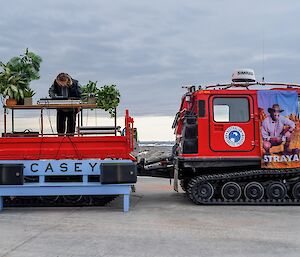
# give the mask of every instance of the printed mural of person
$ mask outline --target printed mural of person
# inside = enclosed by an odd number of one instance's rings
[[[289,119],[279,114],[284,111],[280,108],[279,104],[273,104],[272,108],[268,108],[269,116],[263,120],[262,125],[262,130],[263,146],[266,155],[270,155],[270,148],[274,146],[278,146],[284,143],[284,154],[288,154],[291,153],[291,149],[289,147],[291,140],[291,136],[294,131],[295,127],[295,123]]]

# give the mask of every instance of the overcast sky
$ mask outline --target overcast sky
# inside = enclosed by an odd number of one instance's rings
[[[11,57],[21,53],[27,48],[42,56],[41,79],[31,84],[37,92],[36,99],[47,95],[47,91],[55,76],[60,72],[66,72],[84,84],[90,80],[98,80],[98,85],[117,84],[122,96],[120,112],[127,106],[134,116],[172,116],[177,112],[183,91],[180,87],[185,84],[203,85],[216,82],[226,82],[230,80],[233,69],[241,67],[255,69],[258,80],[264,75],[266,81],[300,82],[300,34],[299,25],[300,1],[259,0],[245,1],[199,1],[173,1],[169,0],[151,1],[135,0],[125,1],[90,1],[55,1],[51,0],[37,1],[2,1],[0,15],[0,60],[6,61]]]

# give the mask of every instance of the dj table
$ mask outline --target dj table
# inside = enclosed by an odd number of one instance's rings
[[[14,133],[14,112],[17,110],[40,110],[40,119],[41,129],[40,134],[43,135],[48,135],[44,133],[44,111],[47,109],[77,109],[79,110],[78,115],[79,116],[77,120],[78,126],[78,127],[83,126],[83,109],[96,109],[98,108],[96,104],[76,103],[72,103],[72,101],[68,102],[70,103],[52,104],[54,103],[36,104],[27,106],[25,105],[3,106],[4,110],[4,136],[6,136],[7,132],[7,109],[11,109],[11,123],[12,133]],[[117,128],[117,115],[115,115],[114,120],[115,129],[116,127]],[[115,136],[117,132],[117,129],[116,129],[115,130]],[[115,114],[116,114],[116,108],[115,110]]]

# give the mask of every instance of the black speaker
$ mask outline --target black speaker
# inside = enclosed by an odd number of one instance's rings
[[[136,164],[132,163],[102,163],[101,165],[101,169],[100,182],[103,184],[112,184],[131,183],[136,183],[137,179],[137,169]]]
[[[22,185],[23,183],[23,171],[24,165],[22,164],[0,164],[0,185]]]

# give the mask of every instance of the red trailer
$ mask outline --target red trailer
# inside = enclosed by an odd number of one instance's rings
[[[96,203],[100,195],[124,195],[124,211],[128,211],[131,187],[136,181],[136,168],[135,159],[131,154],[134,148],[134,137],[133,120],[126,109],[125,118],[125,126],[122,132],[115,122],[115,126],[82,126],[82,117],[78,117],[77,132],[73,135],[45,134],[43,128],[43,113],[45,109],[69,108],[84,109],[95,109],[97,105],[75,104],[71,102],[65,106],[53,104],[41,104],[29,106],[4,106],[4,132],[0,140],[0,210],[3,206],[3,196],[8,204],[17,197],[27,196],[20,201],[25,203],[52,204],[56,205],[65,202],[74,204],[83,202],[87,204]],[[41,132],[19,131],[14,131],[14,112],[18,110],[31,110],[36,109],[40,111],[41,121]],[[6,109],[10,109],[12,113],[12,132],[7,132],[7,114]],[[78,115],[83,114],[79,111]]]

